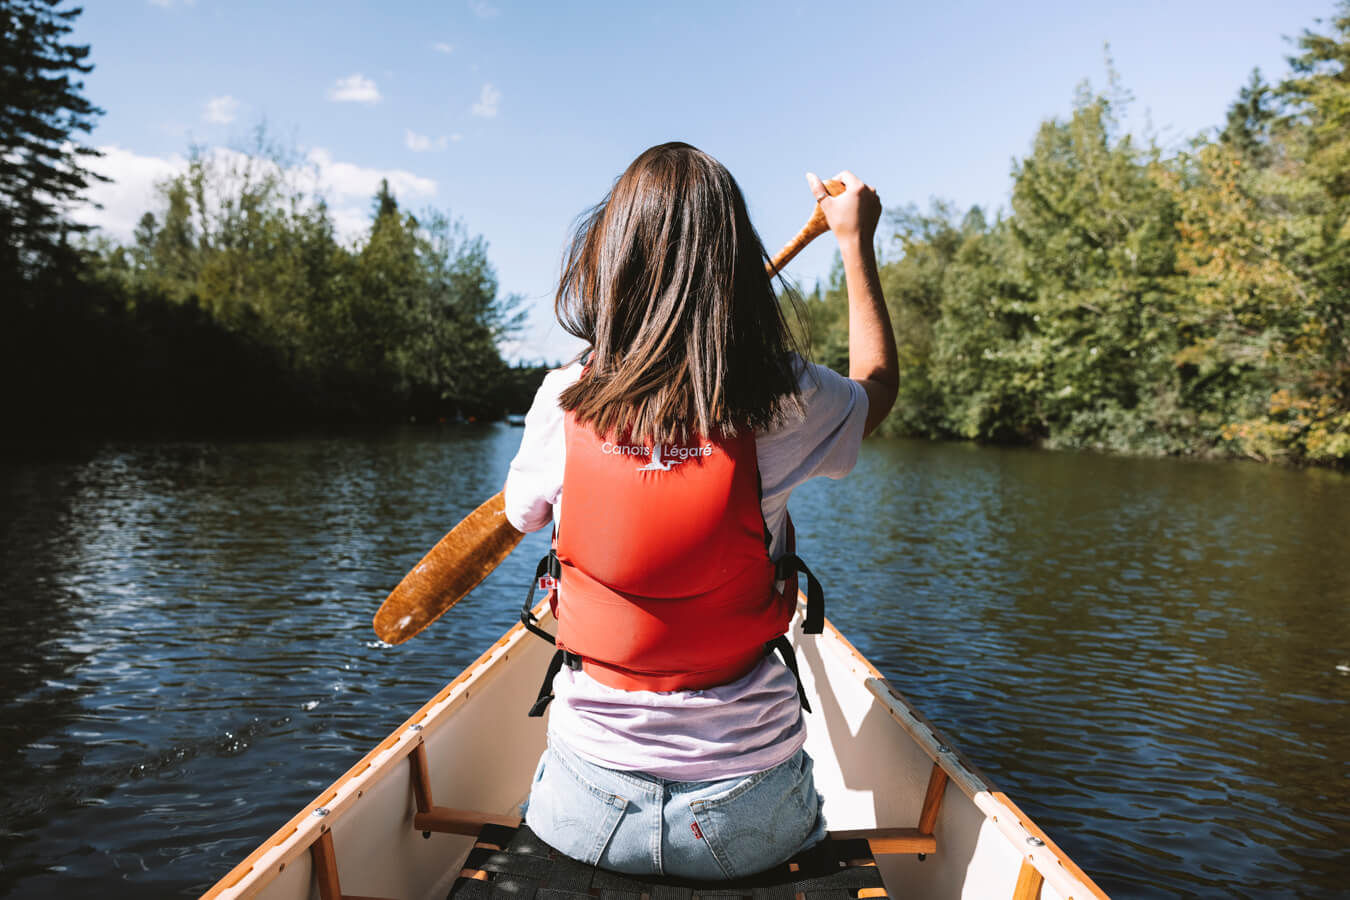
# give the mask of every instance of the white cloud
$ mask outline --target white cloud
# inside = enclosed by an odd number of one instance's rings
[[[75,207],[70,216],[76,221],[99,228],[122,240],[129,240],[136,225],[145,212],[154,210],[158,205],[155,188],[157,183],[186,168],[187,160],[177,155],[164,158],[140,155],[115,145],[99,147],[104,156],[91,162],[89,168],[112,179],[110,183],[94,183],[86,192],[86,196],[92,203]],[[101,204],[102,208],[94,208],[93,203]]]
[[[150,5],[166,9],[176,7],[180,2],[184,6],[195,6],[196,0],[148,0]]]
[[[234,121],[241,104],[231,96],[226,95],[213,98],[208,101],[204,110],[203,117],[207,122],[219,124],[228,124]]]
[[[443,136],[434,140],[428,136],[419,134],[407,128],[405,136],[405,144],[407,148],[415,152],[425,152],[433,150],[445,150],[448,144],[447,139]]]
[[[448,54],[452,53],[454,46],[446,42],[437,42],[433,44],[433,49],[439,53]]]
[[[317,147],[307,155],[307,161],[316,171],[319,184],[332,199],[330,210],[337,234],[346,240],[352,240],[366,233],[370,225],[370,201],[379,187],[381,180],[386,180],[404,210],[414,208],[435,196],[437,189],[436,181],[403,170],[370,168],[334,160],[330,152]]]
[[[475,15],[484,19],[495,17],[499,14],[499,9],[485,0],[470,0],[469,6]]]
[[[473,104],[471,111],[473,115],[486,118],[493,118],[497,116],[502,93],[490,83],[485,83],[482,88],[479,100]]]
[[[354,205],[329,207],[336,234],[343,240],[351,241],[369,232],[371,221],[371,215],[369,203],[362,205]]]
[[[356,73],[345,78],[338,79],[335,85],[328,94],[329,99],[340,102],[355,102],[371,104],[377,103],[381,98],[376,85],[374,81],[366,78],[360,73]]]
[[[391,189],[405,206],[410,199],[425,199],[435,196],[437,189],[436,181],[403,170],[370,168],[334,160],[330,152],[321,148],[315,148],[307,154],[306,161],[317,170],[319,184],[340,200],[359,199],[364,202],[375,194],[382,179],[388,180]]]
[[[463,139],[463,135],[458,133],[452,133],[449,138],[452,143],[458,143]]]
[[[92,169],[112,179],[110,183],[96,183],[85,193],[90,202],[71,209],[72,219],[99,228],[122,241],[129,241],[138,222],[146,212],[161,212],[155,185],[187,169],[188,159],[176,154],[165,157],[142,155],[113,144],[97,148],[105,155],[89,164]],[[363,234],[369,226],[369,203],[384,178],[404,208],[416,208],[437,194],[437,182],[404,170],[367,167],[334,159],[329,151],[316,147],[307,154],[304,164],[289,172],[298,183],[315,188],[330,200],[330,209],[338,234],[348,240]],[[244,159],[238,151],[217,147],[204,152],[225,163]]]

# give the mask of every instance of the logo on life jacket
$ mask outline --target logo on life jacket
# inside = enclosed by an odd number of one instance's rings
[[[610,455],[649,457],[647,464],[639,468],[638,471],[668,471],[673,467],[694,458],[711,456],[714,451],[713,445],[709,443],[697,446],[668,446],[658,443],[651,447],[641,445],[621,444],[605,441],[601,446],[601,452]]]

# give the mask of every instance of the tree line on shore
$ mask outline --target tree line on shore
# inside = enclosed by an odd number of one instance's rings
[[[1141,453],[1228,456],[1334,465],[1350,464],[1350,0],[1341,0],[1325,34],[1305,30],[1285,78],[1272,85],[1255,72],[1233,101],[1225,125],[1176,149],[1126,133],[1120,122],[1129,99],[1113,72],[1107,92],[1080,88],[1071,116],[1041,123],[1029,155],[1013,164],[1010,208],[993,216],[941,203],[892,213],[896,240],[883,256],[882,281],[900,349],[902,394],[882,433]],[[501,296],[484,241],[441,212],[408,213],[384,184],[373,198],[368,230],[342,239],[316,180],[260,133],[247,151],[193,151],[187,169],[164,182],[129,243],[90,233],[66,214],[97,175],[87,166],[96,152],[74,139],[102,113],[81,95],[90,49],[67,42],[78,9],[60,10],[63,0],[0,0],[5,59],[0,76],[0,370],[10,431],[94,431],[489,418],[525,409],[544,369],[505,363],[499,345],[522,321],[516,298]],[[841,371],[847,367],[847,300],[839,267],[803,304],[812,353]]]
[[[78,76],[90,70],[89,49],[66,41],[78,9],[61,11],[60,0],[0,0],[5,57],[0,134],[0,370],[4,377],[5,417],[15,434],[291,426],[304,424],[493,418],[526,408],[544,368],[506,363],[499,348],[523,320],[518,298],[501,295],[484,240],[438,210],[410,215],[383,182],[373,199],[369,228],[357,237],[340,238],[316,178],[260,131],[247,151],[196,149],[185,170],[158,185],[155,207],[145,212],[130,243],[116,240],[70,221],[67,209],[98,176],[88,165],[96,152],[73,141],[74,132],[91,130],[100,111],[83,98]]]
[[[1080,88],[1071,117],[1042,122],[1030,153],[1013,165],[1010,209],[990,219],[978,206],[964,211],[943,203],[893,214],[897,241],[881,276],[901,355],[901,395],[882,433],[1139,453],[1226,456],[1344,466],[1350,459],[1350,5],[1342,1],[1327,33],[1304,32],[1286,78],[1270,85],[1256,71],[1237,94],[1222,128],[1171,151],[1123,132],[1120,119],[1128,98],[1114,75],[1105,93]],[[817,360],[843,370],[847,364],[847,306],[840,268],[805,299],[811,342]]]

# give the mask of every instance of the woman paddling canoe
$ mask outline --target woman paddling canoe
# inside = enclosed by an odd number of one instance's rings
[[[531,407],[505,489],[507,518],[522,532],[555,525],[557,654],[550,672],[553,701],[547,740],[527,805],[526,822],[543,840],[581,861],[624,872],[704,879],[734,878],[767,869],[824,838],[825,824],[805,751],[805,723],[790,649],[778,642],[796,606],[797,575],[810,575],[795,554],[786,505],[791,490],[813,476],[844,477],[856,462],[860,439],[886,417],[899,384],[895,348],[871,246],[881,208],[876,193],[849,172],[840,173],[845,192],[832,198],[813,174],[807,181],[840,245],[850,305],[850,378],[804,361],[797,352],[763,264],[767,258],[733,177],[715,160],[685,143],[656,146],[637,158],[578,227],[565,260],[555,306],[560,323],[589,346],[576,362],[547,376]],[[788,667],[765,650],[779,643]]]

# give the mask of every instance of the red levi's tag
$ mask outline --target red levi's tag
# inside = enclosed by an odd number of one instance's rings
[[[701,840],[703,839],[703,835],[699,826],[696,821],[695,823],[691,823],[691,829],[696,839]]]

